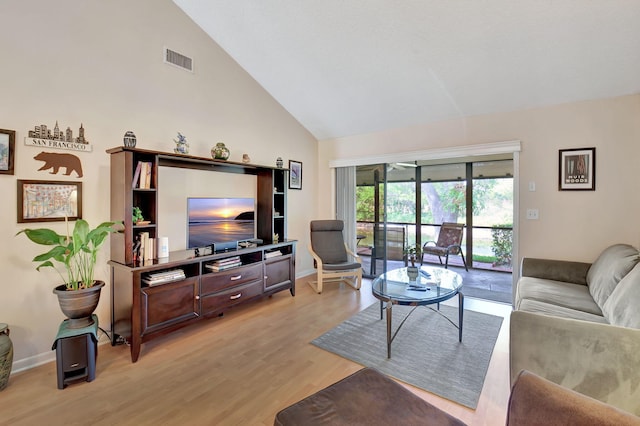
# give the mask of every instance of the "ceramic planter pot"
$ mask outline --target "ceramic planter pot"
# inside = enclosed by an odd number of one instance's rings
[[[416,281],[417,278],[419,274],[419,270],[418,267],[412,266],[408,266],[407,269],[407,274],[411,282],[412,281]]]
[[[61,285],[55,288],[54,292],[58,297],[59,304],[62,311],[69,319],[69,328],[83,328],[93,324],[93,320],[91,316],[97,307],[99,300],[102,287],[106,284],[102,281],[96,281],[93,287],[74,291],[67,291],[65,285]]]
[[[0,323],[0,391],[7,387],[12,367],[13,357],[13,345],[9,335],[10,331],[7,324]]]

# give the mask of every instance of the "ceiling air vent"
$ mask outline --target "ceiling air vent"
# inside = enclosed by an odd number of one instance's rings
[[[168,63],[189,71],[193,73],[193,59],[165,47],[164,52],[164,62]]]

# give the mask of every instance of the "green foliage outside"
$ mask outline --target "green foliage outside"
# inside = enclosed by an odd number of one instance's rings
[[[446,221],[457,222],[460,217],[464,218],[466,214],[466,184],[462,182],[436,182],[434,183],[422,183],[423,203],[421,211],[421,223],[429,223],[438,224]],[[415,196],[415,182],[395,182],[387,184],[387,221],[401,223],[415,223],[416,213]],[[373,222],[375,218],[375,192],[373,186],[362,186],[356,188],[356,220]],[[482,213],[487,205],[496,197],[492,191],[496,184],[496,180],[492,179],[474,181],[474,190],[473,211],[474,215]],[[379,221],[383,221],[382,216]]]
[[[494,256],[478,255],[474,254],[473,257],[473,261],[475,262],[488,263],[493,264],[497,258]]]
[[[495,260],[493,264],[495,266],[507,265],[511,267],[512,259],[512,229],[498,229],[501,228],[511,228],[513,224],[509,224],[495,225],[492,231],[492,240],[493,238],[492,248],[495,255]]]
[[[511,227],[513,202],[512,178],[498,178],[494,179],[474,179],[473,204],[474,226],[487,227]],[[437,225],[445,221],[458,222],[466,219],[466,183],[461,181],[452,181],[448,182],[423,182],[421,187],[422,197],[421,223]],[[491,236],[487,228],[485,238],[478,238],[479,232],[474,232],[474,261],[493,264],[495,266],[511,266],[512,230],[491,229]],[[415,197],[415,182],[393,182],[387,184],[387,222],[391,223],[410,224],[415,223],[416,214]],[[361,222],[375,222],[375,192],[373,186],[356,187],[356,221]],[[423,230],[422,241],[433,240],[437,235],[437,227],[425,226]],[[415,240],[415,227],[409,226],[406,244],[413,244]],[[367,232],[363,232],[367,237],[361,244],[372,244],[372,236]],[[383,207],[383,188],[381,184],[379,205]],[[379,221],[384,222],[384,211],[381,207]],[[425,235],[424,232],[436,231],[435,235]]]

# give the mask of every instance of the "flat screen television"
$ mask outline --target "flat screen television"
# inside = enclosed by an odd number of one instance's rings
[[[188,214],[187,248],[205,247],[213,244],[243,241],[255,239],[255,202],[253,198],[187,198],[187,205]]]

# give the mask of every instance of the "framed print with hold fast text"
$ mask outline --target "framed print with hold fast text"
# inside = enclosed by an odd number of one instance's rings
[[[567,149],[559,151],[559,190],[595,190],[595,148],[583,148],[579,149]]]

